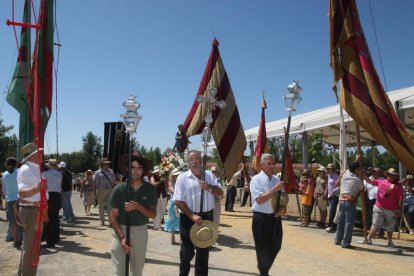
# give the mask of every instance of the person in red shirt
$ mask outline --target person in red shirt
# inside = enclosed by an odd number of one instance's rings
[[[386,230],[388,239],[387,244],[390,248],[395,246],[392,240],[392,235],[394,230],[397,217],[399,217],[403,202],[403,189],[401,183],[399,183],[399,173],[394,168],[390,168],[387,172],[387,178],[384,180],[370,180],[365,174],[364,180],[370,184],[378,187],[378,193],[376,202],[373,211],[373,222],[367,238],[367,243],[372,245],[372,238],[376,234],[377,230],[382,228]]]

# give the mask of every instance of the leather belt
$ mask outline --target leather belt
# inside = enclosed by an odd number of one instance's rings
[[[31,206],[38,207],[40,205],[40,201],[28,201],[23,199],[19,199],[19,205],[22,206]]]
[[[23,208],[28,208],[33,209],[38,208],[38,206],[32,205],[23,205],[19,204],[20,207]]]

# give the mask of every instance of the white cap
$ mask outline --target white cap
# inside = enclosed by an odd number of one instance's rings
[[[62,161],[58,164],[58,168],[66,168],[66,163]]]

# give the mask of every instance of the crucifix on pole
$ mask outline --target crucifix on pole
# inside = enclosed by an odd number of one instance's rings
[[[205,120],[205,126],[202,133],[203,151],[202,179],[201,180],[205,181],[205,172],[207,160],[207,151],[208,145],[211,140],[212,132],[210,127],[213,122],[213,118],[212,114],[213,110],[216,106],[222,109],[226,107],[226,104],[224,100],[217,101],[215,98],[217,94],[217,90],[214,86],[208,90],[208,91],[206,96],[198,95],[196,98],[197,102],[205,106],[206,110]],[[204,191],[205,190],[201,190],[200,211],[201,212],[203,211]]]

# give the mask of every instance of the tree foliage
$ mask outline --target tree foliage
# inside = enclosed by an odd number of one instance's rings
[[[4,165],[5,161],[8,157],[17,157],[16,154],[18,142],[18,139],[15,134],[10,133],[13,128],[13,126],[7,126],[3,125],[3,121],[0,117],[0,165],[1,171],[4,171],[5,169]]]

